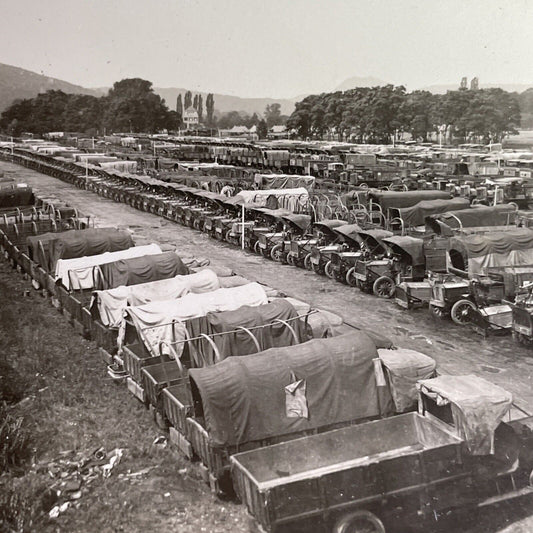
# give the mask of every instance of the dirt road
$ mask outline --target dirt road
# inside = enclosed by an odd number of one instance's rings
[[[390,337],[399,346],[415,349],[435,357],[441,372],[453,374],[473,373],[497,384],[512,392],[518,405],[528,412],[533,412],[533,396],[532,379],[533,359],[530,351],[518,345],[509,337],[483,339],[467,329],[458,327],[447,321],[437,321],[425,310],[407,312],[398,308],[394,302],[381,300],[313,273],[273,262],[212,239],[200,232],[189,229],[154,215],[138,211],[128,206],[103,199],[92,193],[16,165],[0,162],[0,168],[6,175],[28,183],[38,192],[59,198],[78,208],[81,212],[95,217],[99,226],[116,226],[130,228],[138,244],[156,242],[174,247],[181,256],[209,257],[213,264],[227,266],[253,280],[259,280],[290,295],[341,315],[351,323],[373,329]],[[490,511],[485,519],[473,519],[476,523],[468,526],[464,523],[456,529],[452,526],[444,531],[482,532],[487,531],[533,531],[533,520],[526,518],[523,526],[517,523],[510,529],[505,526],[517,516],[515,512]]]

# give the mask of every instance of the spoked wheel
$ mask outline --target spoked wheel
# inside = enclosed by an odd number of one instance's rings
[[[288,254],[286,259],[288,264],[291,266],[297,266],[295,258],[292,254]]]
[[[341,518],[335,525],[334,530],[333,528],[334,533],[386,533],[385,528],[381,520],[374,514],[368,511],[356,511]]]
[[[429,304],[429,309],[432,315],[436,318],[440,319],[444,319],[446,315],[444,308]]]
[[[469,313],[471,310],[475,310],[476,306],[469,300],[464,299],[458,301],[452,306],[451,311],[451,317],[454,323],[458,325],[465,325],[470,322]]]
[[[388,299],[393,297],[395,292],[396,287],[394,281],[390,277],[386,276],[381,276],[374,282],[373,287],[373,292],[377,297],[382,298],[386,298]]]
[[[323,275],[324,273],[324,268],[319,264],[312,263],[312,269],[316,274]]]
[[[231,243],[231,237],[232,239],[231,232],[232,234],[231,229],[228,229],[225,234],[225,241],[229,243],[230,241]]]
[[[281,244],[277,244],[271,249],[270,256],[274,261],[281,262],[283,253],[282,252],[282,246]]]
[[[309,271],[314,270],[313,268],[313,264],[311,262],[311,253],[309,253],[305,256],[304,260],[303,265],[304,263],[304,268]]]
[[[352,267],[347,271],[346,276],[346,282],[349,286],[356,287],[358,286],[358,281],[355,276],[355,267]]]
[[[333,270],[333,265],[331,261],[328,261],[325,266],[324,271],[327,277],[331,279],[335,279],[335,274]]]
[[[262,255],[262,251],[259,245],[259,241],[256,241],[253,248],[254,252],[259,255]]]

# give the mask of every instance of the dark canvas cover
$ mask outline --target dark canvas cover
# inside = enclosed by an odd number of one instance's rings
[[[150,255],[135,258],[125,259],[102,265],[99,268],[98,281],[98,290],[106,290],[122,286],[126,286],[133,285],[171,278],[180,275],[185,275],[189,274],[189,270],[183,263],[178,255],[174,252],[165,252],[160,254]]]
[[[0,208],[8,208],[12,207],[34,205],[34,196],[31,187],[19,187],[21,188],[0,189]]]
[[[413,206],[424,200],[449,199],[451,198],[451,194],[444,191],[430,190],[420,190],[418,191],[411,191],[401,192],[389,191],[373,192],[369,195],[372,200],[380,205],[384,213],[388,208],[404,208]]]
[[[429,216],[450,211],[456,211],[470,208],[470,203],[468,199],[462,198],[454,198],[452,199],[447,199],[425,200],[419,202],[413,206],[399,209],[399,215],[407,226],[417,226],[424,225],[426,216]]]
[[[529,228],[516,228],[515,230],[509,231],[498,231],[454,237],[450,239],[450,250],[457,250],[461,252],[466,259],[483,256],[490,254],[507,254],[512,251],[519,250],[528,250],[533,248],[533,230]]]
[[[275,347],[290,346],[307,341],[304,320],[295,318],[299,315],[291,303],[283,299],[277,299],[270,303],[258,306],[243,306],[234,311],[210,312],[206,316],[191,320],[187,322],[187,329],[191,338],[197,338],[200,334],[213,335],[212,339],[218,350],[221,359],[231,356],[240,356],[258,353],[257,346],[248,332],[240,328],[247,328],[257,341],[261,351]],[[211,363],[216,361],[214,351],[209,342],[205,341],[194,344],[204,360]],[[289,328],[280,321],[286,321],[293,330],[294,335]],[[257,328],[269,324],[273,326]]]
[[[392,400],[388,391],[385,399],[378,392],[373,361],[378,355],[374,342],[363,332],[354,332],[342,336],[314,340],[291,347],[273,348],[256,355],[230,357],[215,365],[191,370],[189,374],[197,416],[204,416],[211,443],[219,447],[242,444],[248,442],[375,416],[387,410],[392,414]],[[305,408],[308,416],[292,416],[288,410],[287,397],[293,391],[295,404],[305,395]]]

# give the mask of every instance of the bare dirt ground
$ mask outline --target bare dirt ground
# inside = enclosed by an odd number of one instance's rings
[[[31,286],[3,263],[0,268],[0,329],[7,343],[0,345],[9,364],[25,377],[26,397],[36,397],[12,409],[24,416],[32,434],[32,444],[37,462],[54,460],[61,451],[72,449],[90,454],[97,448],[126,447],[125,457],[108,480],[97,480],[79,501],[79,509],[71,508],[54,520],[42,523],[31,531],[146,531],[155,527],[160,531],[254,531],[242,505],[216,500],[201,483],[196,466],[151,443],[159,434],[147,411],[134,400],[125,389],[109,381],[93,344],[78,337],[48,302],[33,292],[23,298],[22,293]],[[513,392],[516,403],[529,412],[533,411],[531,376],[533,361],[530,352],[507,338],[482,338],[449,322],[437,322],[424,310],[405,312],[389,301],[383,301],[309,272],[275,263],[211,239],[203,234],[121,204],[117,204],[49,177],[14,165],[0,163],[1,171],[33,186],[36,191],[60,198],[96,218],[98,225],[128,227],[138,244],[157,242],[175,247],[182,256],[208,257],[213,264],[227,266],[251,279],[256,279],[315,305],[340,314],[348,321],[386,334],[398,345],[416,349],[436,358],[441,372],[454,374],[475,373]],[[533,509],[528,506],[500,506],[442,525],[438,530],[474,533],[533,531]],[[26,467],[25,474],[17,483],[40,486],[50,478]],[[15,483],[13,473],[0,476],[6,486]],[[137,477],[129,474],[147,470]]]

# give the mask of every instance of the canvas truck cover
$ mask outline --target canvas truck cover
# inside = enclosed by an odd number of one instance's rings
[[[456,376],[444,375],[432,379],[419,381],[417,386],[420,392],[432,399],[440,406],[450,405],[455,426],[466,443],[469,450],[473,455],[486,455],[494,453],[494,432],[502,419],[512,406],[512,395],[503,389],[479,377],[472,375]]]
[[[348,225],[347,221],[336,219],[325,219],[314,223],[313,226],[316,229],[323,232],[332,233],[334,229],[344,226]]]
[[[181,298],[190,292],[197,294],[216,290],[220,288],[219,277],[211,270],[207,269],[197,273],[186,275],[180,275],[167,279],[129,286],[121,286],[116,288],[100,291],[94,291],[91,303],[91,310],[96,311],[101,321],[106,327],[118,328],[122,322],[124,309],[128,306],[139,306],[155,301]]]
[[[413,191],[399,192],[389,191],[373,192],[369,193],[369,198],[374,202],[379,204],[384,213],[388,208],[404,208],[411,207],[424,200],[451,199],[451,194],[443,191],[429,190],[423,190],[419,191]]]
[[[33,260],[37,262],[48,271],[53,272],[58,259],[67,259],[101,254],[105,252],[112,252],[129,248],[135,245],[129,232],[112,228],[88,228],[79,230],[69,230],[64,232],[48,233],[37,236],[28,237],[27,242],[30,248]]]
[[[230,446],[311,429],[377,416],[382,412],[383,404],[378,398],[373,359],[377,358],[377,350],[372,340],[363,332],[355,332],[344,335],[325,339],[315,339],[297,346],[274,348],[257,354],[240,357],[230,357],[218,364],[188,371],[196,407],[203,410],[204,421],[211,443],[218,447]],[[294,413],[293,403],[298,395],[306,412]]]
[[[420,226],[425,224],[425,220],[427,216],[438,214],[450,211],[456,211],[470,208],[470,203],[468,199],[462,198],[454,198],[450,199],[423,200],[413,206],[398,209],[399,215],[407,226]]]
[[[302,187],[291,189],[280,189],[258,190],[244,190],[239,192],[237,196],[243,198],[246,203],[251,203],[261,207],[270,206],[268,201],[270,197],[274,197],[277,201],[275,207],[288,209],[290,211],[294,211],[294,209],[303,203],[307,202],[309,198],[308,190]]]
[[[310,226],[311,222],[311,216],[303,214],[289,214],[291,215],[282,216],[283,221],[288,224],[292,227],[297,228],[302,231],[304,231]]]
[[[283,299],[277,299],[272,302],[257,306],[243,306],[233,311],[217,312],[210,312],[204,317],[188,321],[186,327],[191,338],[195,338],[201,334],[214,335],[212,339],[217,348],[219,357],[223,359],[229,356],[239,356],[251,354],[274,347],[290,346],[307,341],[304,321],[298,317],[298,313],[291,303]],[[211,364],[217,361],[213,347],[206,341],[202,341],[199,348],[204,360]],[[270,324],[271,326],[260,328],[256,327]],[[198,361],[197,366],[205,366]],[[255,337],[256,341],[251,338],[250,333]],[[235,332],[230,334],[220,335],[228,332]],[[247,332],[240,328],[248,328]]]
[[[490,267],[516,266],[533,264],[533,230],[526,228],[519,228],[509,231],[499,231],[452,237],[449,242],[449,256],[453,267],[468,271],[469,275],[482,274]]]
[[[187,338],[187,332],[184,322],[191,319],[204,316],[208,313],[234,310],[244,305],[255,306],[268,303],[268,299],[264,289],[256,282],[237,287],[221,289],[202,294],[189,294],[177,300],[168,300],[153,302],[140,306],[127,307],[124,311],[125,319],[119,328],[118,342],[121,346],[130,328],[134,328],[139,338],[152,355],[157,357],[160,353],[180,358],[184,345],[180,342]]]
[[[476,206],[468,209],[452,210],[439,214],[435,214],[429,215],[426,219],[426,226],[433,230],[435,233],[449,236],[453,234],[452,230],[455,229],[477,227],[482,227],[503,226],[508,224],[509,220],[516,211],[516,206],[511,204],[501,204],[499,205],[490,207],[486,206]]]
[[[417,381],[421,379],[428,379],[436,376],[436,364],[435,360],[428,356],[419,352],[402,348],[396,349],[378,349],[379,357],[388,374],[392,397],[396,408],[396,412],[401,413],[412,410],[417,406],[418,392],[416,385]]]
[[[189,270],[183,263],[178,255],[174,252],[164,252],[162,253],[127,259],[123,259],[99,266],[97,270],[97,289],[104,290],[114,288],[123,285],[127,286],[150,282],[174,277],[178,275],[185,275],[189,274]]]
[[[408,256],[413,266],[425,265],[424,245],[424,241],[421,239],[409,236],[392,236],[383,239],[383,241],[393,252],[402,256]]]
[[[34,205],[34,197],[33,192],[31,187],[21,187],[23,188],[7,189],[0,189],[0,208],[8,208],[12,207]]]
[[[120,250],[115,252],[106,252],[102,254],[69,259],[59,259],[56,264],[55,273],[55,277],[56,281],[61,280],[63,286],[69,290],[89,289],[94,287],[94,278],[93,274],[95,266],[113,262],[121,259],[125,259],[147,255],[152,255],[162,253],[159,245],[152,243],[153,244],[142,246],[133,246],[124,250]]]
[[[313,191],[315,183],[315,177],[311,176],[301,176],[281,174],[260,174],[256,173],[254,176],[254,183],[260,186],[269,189],[285,189],[298,188],[302,187],[311,192]]]

